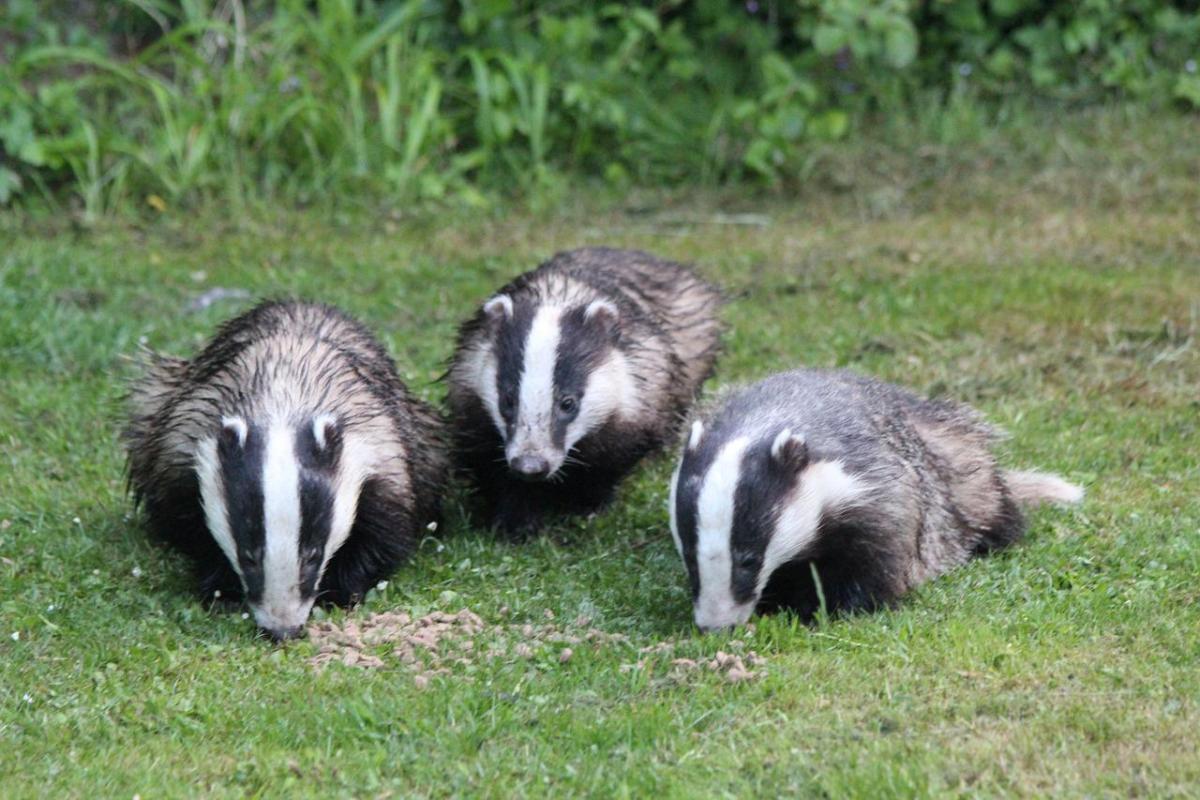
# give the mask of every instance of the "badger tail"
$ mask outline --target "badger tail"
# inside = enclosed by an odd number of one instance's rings
[[[1045,502],[1061,505],[1074,504],[1081,502],[1084,496],[1084,488],[1069,482],[1054,474],[1034,471],[1007,470],[1004,474],[1004,479],[1015,501],[1021,506],[1035,506]]]

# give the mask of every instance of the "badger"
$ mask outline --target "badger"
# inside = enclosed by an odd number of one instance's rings
[[[459,467],[477,490],[488,524],[517,540],[537,531],[551,514],[589,514],[608,504],[618,483],[643,457],[672,440],[714,363],[719,347],[721,292],[686,267],[636,251],[590,248],[560,253],[501,288],[461,327],[447,377],[452,437]]]
[[[438,520],[449,460],[438,415],[409,392],[382,346],[364,326],[327,305],[268,301],[223,324],[203,350],[190,361],[147,353],[147,367],[129,390],[130,417],[124,432],[129,486],[154,535],[191,558],[203,599],[246,600],[260,629],[277,641],[299,636],[315,602],[351,605],[404,559],[422,529]]]
[[[693,421],[670,485],[670,528],[689,577],[696,625],[705,632],[744,624],[755,611],[789,610],[808,621],[820,613],[848,613],[891,604],[908,590],[979,555],[1008,546],[1024,534],[1022,507],[1044,502],[1076,503],[1083,490],[1052,474],[1000,469],[991,451],[999,434],[972,409],[952,402],[924,399],[902,388],[849,372],[802,369],[775,375],[728,396],[718,409]]]

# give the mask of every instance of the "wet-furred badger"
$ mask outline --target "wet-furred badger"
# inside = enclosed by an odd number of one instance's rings
[[[500,289],[461,328],[448,376],[452,434],[459,464],[478,491],[488,523],[515,539],[536,531],[551,514],[595,512],[611,498],[618,482],[645,456],[671,441],[712,368],[719,348],[721,293],[686,267],[636,251],[590,248],[561,253]]]
[[[744,624],[754,611],[788,609],[809,620],[824,606],[829,613],[869,610],[894,601],[910,589],[975,557],[1015,542],[1025,531],[1021,507],[1041,502],[1072,503],[1082,499],[1082,490],[1054,475],[1000,469],[991,451],[997,434],[973,409],[953,403],[922,398],[902,388],[845,371],[803,369],[775,375],[729,396],[716,411],[693,422],[670,488],[671,531],[690,580],[696,625],[706,631]]]
[[[145,372],[131,387],[129,421],[125,432],[130,486],[154,533],[192,559],[204,599],[246,600],[260,629],[277,640],[299,636],[315,601],[350,604],[398,566],[426,526],[437,521],[449,464],[437,414],[409,393],[381,344],[361,325],[330,306],[292,302],[265,302],[222,325],[207,346],[191,361],[151,355]]]

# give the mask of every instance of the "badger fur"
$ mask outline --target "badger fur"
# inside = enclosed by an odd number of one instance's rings
[[[637,251],[591,248],[561,253],[500,289],[461,328],[448,375],[448,395],[455,449],[461,467],[478,490],[490,524],[517,538],[536,530],[549,514],[594,512],[610,499],[617,483],[647,454],[664,445],[674,434],[715,362],[720,334],[720,292],[687,268]]]
[[[438,519],[441,491],[449,467],[437,416],[407,391],[384,348],[363,326],[330,306],[290,302],[266,302],[221,326],[209,344],[191,361],[151,355],[146,371],[130,389],[130,419],[124,433],[130,486],[137,504],[144,506],[151,531],[194,561],[203,598],[246,599],[260,628],[278,640],[299,635],[316,599],[345,605],[359,600],[371,585],[392,572],[408,552],[422,528]]]
[[[1024,533],[1021,507],[1044,501],[1070,503],[1082,499],[1082,489],[1050,474],[1000,470],[990,450],[997,435],[972,408],[921,398],[904,389],[848,372],[804,369],[775,375],[733,395],[714,413],[693,423],[671,484],[671,530],[690,579],[696,624],[705,631],[742,624],[757,610],[791,609],[807,620],[824,605],[830,613],[868,610],[894,601],[910,589],[977,556],[1013,543]]]

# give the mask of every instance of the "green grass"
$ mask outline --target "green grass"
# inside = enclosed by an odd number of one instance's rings
[[[815,188],[793,202],[638,196],[621,203],[581,201],[547,216],[445,217],[279,211],[236,218],[217,210],[81,229],[36,217],[0,220],[0,792],[7,797],[64,796],[660,796],[1193,795],[1200,784],[1200,536],[1200,173],[1194,123],[1168,122],[1152,148],[1111,121],[1093,140],[1047,140],[1037,157],[979,158],[938,150],[903,177],[890,174],[886,157],[847,166],[840,192]],[[1090,490],[1081,509],[1035,512],[1026,543],[925,586],[895,610],[804,629],[781,617],[760,622],[749,642],[769,660],[765,679],[735,686],[707,673],[666,681],[662,662],[650,674],[619,671],[641,647],[672,637],[693,658],[731,646],[728,637],[699,637],[691,627],[685,580],[665,527],[667,457],[648,462],[624,488],[615,509],[590,523],[566,524],[532,545],[510,548],[466,527],[455,503],[446,530],[356,612],[469,607],[493,621],[505,605],[517,621],[590,615],[601,629],[628,634],[630,644],[578,649],[570,663],[508,658],[416,688],[406,670],[310,669],[311,643],[271,647],[237,614],[209,614],[193,601],[182,563],[148,543],[125,497],[118,437],[121,386],[139,339],[172,353],[190,353],[238,303],[187,314],[192,296],[214,285],[331,300],[362,318],[383,336],[409,381],[432,400],[456,323],[501,282],[559,248],[596,244],[639,247],[694,263],[734,294],[726,353],[712,387],[800,364],[843,365],[973,403],[1010,431],[1004,462],[1061,471]],[[764,214],[766,226],[733,224],[716,211]]]

